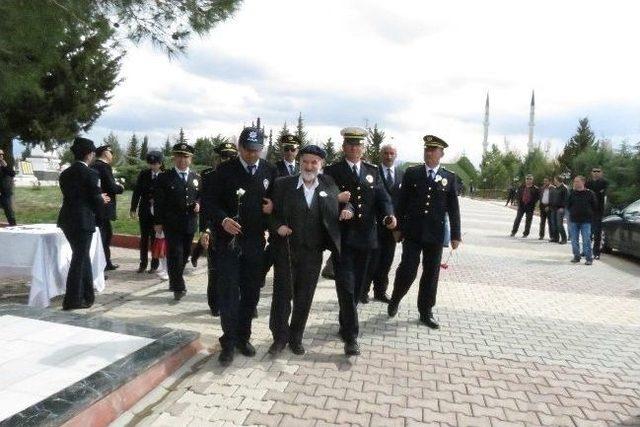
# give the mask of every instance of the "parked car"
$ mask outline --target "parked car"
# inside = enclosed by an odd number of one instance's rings
[[[613,211],[613,214],[604,218],[602,225],[604,235],[602,252],[609,253],[614,250],[640,258],[640,199],[629,205],[621,211]]]

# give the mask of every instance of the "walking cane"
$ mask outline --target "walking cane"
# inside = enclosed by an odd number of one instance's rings
[[[292,261],[290,239],[288,234],[286,237],[287,256],[288,260],[289,275],[288,279],[292,300],[293,298],[293,282]]]

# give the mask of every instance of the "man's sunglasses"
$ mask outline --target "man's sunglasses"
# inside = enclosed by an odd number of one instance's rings
[[[599,169],[594,169],[590,172],[594,173],[598,173],[602,171]]]
[[[286,146],[282,149],[286,152],[293,152],[297,150],[298,149],[294,146]]]

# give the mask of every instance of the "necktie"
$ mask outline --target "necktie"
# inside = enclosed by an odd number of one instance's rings
[[[248,164],[247,169],[250,175],[253,175],[256,167],[256,165],[249,165]]]
[[[182,178],[182,179],[186,184],[187,180],[187,173],[185,172],[180,172],[180,174]]]
[[[292,175],[294,174],[294,166],[292,165],[288,165],[289,170],[289,174]]]
[[[157,173],[153,173],[152,176],[152,180],[155,180],[157,177]]]
[[[387,168],[387,181],[390,186],[394,185],[393,184],[393,177],[390,168]]]
[[[434,178],[434,171],[430,169],[428,172],[428,174],[429,180],[433,180]]]
[[[359,174],[358,173],[357,166],[354,164],[352,168],[353,173],[357,180]]]

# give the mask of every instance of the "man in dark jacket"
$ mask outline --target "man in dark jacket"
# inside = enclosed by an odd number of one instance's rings
[[[113,158],[110,145],[104,145],[96,148],[96,159],[92,167],[98,174],[102,193],[106,193],[110,197],[110,202],[101,209],[97,217],[107,264],[105,270],[114,270],[118,268],[118,265],[113,264],[111,260],[110,245],[113,233],[111,221],[116,220],[116,194],[122,194],[125,188],[115,181],[111,165]]]
[[[263,282],[265,238],[265,232],[267,228],[267,216],[271,213],[272,205],[269,201],[277,172],[274,166],[263,160],[259,156],[263,148],[264,137],[260,129],[252,127],[244,128],[239,138],[239,157],[224,163],[217,168],[209,194],[206,198],[210,204],[204,208],[210,213],[212,225],[215,229],[215,245],[217,277],[218,305],[220,312],[223,335],[220,339],[222,350],[218,358],[221,365],[227,366],[233,362],[236,347],[243,355],[250,357],[255,355],[255,349],[250,342],[253,313],[259,301],[260,284]]]
[[[438,329],[439,325],[433,315],[432,310],[436,302],[437,289],[445,232],[445,216],[449,216],[451,246],[455,251],[461,242],[460,214],[458,201],[456,175],[440,166],[440,161],[448,144],[438,136],[427,135],[423,138],[425,163],[408,168],[405,173],[398,203],[399,228],[403,239],[403,250],[401,262],[396,272],[393,293],[388,306],[388,315],[393,318],[397,313],[400,302],[409,290],[416,277],[421,255],[423,268],[418,296],[418,308],[420,315],[420,322],[432,329]]]
[[[62,230],[72,249],[72,256],[66,282],[66,290],[63,302],[63,310],[70,310],[91,307],[94,301],[93,279],[90,252],[92,237],[96,227],[96,214],[111,200],[107,194],[102,193],[97,172],[88,166],[93,161],[96,149],[92,141],[87,139],[77,137],[74,141],[71,149],[76,161],[61,173],[59,180],[60,188],[63,195],[63,202],[59,214],[57,224]]]
[[[606,198],[606,193],[608,189],[609,183],[603,176],[602,168],[600,166],[592,168],[591,179],[586,184],[586,188],[587,188],[594,192],[598,203],[596,211],[595,211],[592,225],[593,255],[594,259],[599,259],[601,251],[602,223],[605,208]]]
[[[567,203],[571,222],[571,239],[573,255],[571,262],[576,263],[580,262],[582,252],[586,260],[585,265],[592,265],[593,255],[591,248],[591,225],[594,217],[597,213],[599,208],[597,199],[594,193],[585,187],[586,179],[582,176],[576,176],[573,181],[573,190],[569,196]],[[582,251],[580,250],[579,241],[582,237]]]
[[[12,199],[13,193],[13,178],[15,175],[15,171],[9,167],[4,157],[4,151],[0,149],[0,204],[4,211],[7,221],[10,226],[16,225],[16,222]]]
[[[550,225],[550,242],[566,244],[567,240],[567,236],[564,226],[564,220],[566,205],[568,197],[568,190],[564,182],[564,178],[560,176],[556,176],[554,179],[554,187],[550,193],[550,201],[549,205],[550,211],[549,215]]]
[[[525,228],[522,237],[525,238],[529,235],[535,207],[536,204],[539,199],[539,188],[533,184],[533,176],[529,174],[525,177],[525,182],[518,191],[518,209],[511,233],[511,237],[515,236],[518,230],[522,217],[526,215]]]
[[[340,309],[339,319],[340,323],[340,334],[345,344],[345,355],[350,356],[361,354],[357,340],[359,329],[357,307],[365,282],[369,276],[369,267],[372,251],[378,247],[378,226],[385,226],[391,229],[397,227],[390,196],[385,189],[377,167],[361,160],[364,150],[363,141],[366,137],[368,131],[355,127],[342,129],[344,159],[324,168],[324,173],[332,177],[340,190],[348,199],[339,198],[341,202],[350,201],[354,209],[354,218],[341,224],[342,240],[340,256],[332,258],[334,262],[336,287]],[[382,223],[378,224],[378,218],[383,218]]]
[[[173,146],[172,151],[174,167],[159,175],[154,192],[154,227],[156,232],[163,231],[167,242],[167,263],[169,278],[169,288],[174,294],[174,299],[178,301],[185,296],[187,292],[183,274],[190,252],[197,225],[198,215],[200,208],[200,176],[190,169],[194,148],[186,143],[178,143]]]
[[[282,159],[276,162],[275,165],[277,169],[279,177],[296,175],[299,173],[300,167],[296,159],[300,143],[299,139],[296,135],[284,134],[279,138],[279,143],[282,148]]]
[[[140,234],[140,261],[138,273],[144,272],[148,264],[148,252],[155,239],[153,212],[154,189],[156,181],[162,170],[163,156],[161,152],[157,151],[152,151],[147,154],[146,158],[149,168],[141,171],[138,176],[131,200],[130,215],[133,219],[137,215],[139,220]],[[159,260],[156,258],[152,258],[149,273],[155,272],[159,266]]]
[[[275,264],[274,284],[270,320],[270,327],[274,340],[269,350],[272,355],[282,351],[287,343],[294,354],[304,354],[305,350],[302,344],[302,338],[318,279],[322,261],[323,251],[327,249],[339,256],[341,241],[339,222],[351,219],[353,215],[353,210],[350,204],[345,205],[338,201],[339,190],[331,176],[319,174],[327,152],[315,145],[307,145],[300,151],[301,174],[275,180],[273,201],[274,209],[270,221],[270,231],[274,236],[272,241]],[[293,312],[291,305],[293,300]]]

